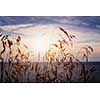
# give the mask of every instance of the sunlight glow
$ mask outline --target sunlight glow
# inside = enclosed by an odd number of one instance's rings
[[[36,52],[45,53],[48,48],[49,48],[49,44],[48,40],[44,37],[39,36],[35,38],[34,43],[34,49]]]

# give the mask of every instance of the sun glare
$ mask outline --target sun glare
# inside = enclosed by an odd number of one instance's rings
[[[48,50],[49,45],[48,40],[46,38],[42,37],[37,37],[36,36],[35,40],[34,44],[35,42],[34,47],[35,51],[38,52],[42,53],[46,52],[47,48]]]

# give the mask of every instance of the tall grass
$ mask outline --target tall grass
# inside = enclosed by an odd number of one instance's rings
[[[84,61],[87,62],[89,61],[89,55],[94,51],[92,47],[88,45],[84,47],[84,45],[77,53],[77,55],[73,54],[69,48],[73,48],[73,41],[74,37],[76,40],[77,38],[74,34],[70,34],[62,28],[60,26],[59,30],[64,33],[60,34],[59,35],[59,40],[52,44],[48,50],[45,54],[45,58],[47,61],[42,64],[41,64],[38,62],[31,62],[30,59],[32,55],[27,45],[23,43],[22,44],[22,40],[21,36],[16,37],[16,39],[11,39],[9,35],[0,35],[1,41],[0,39],[0,44],[2,47],[1,51],[0,52],[0,74],[0,82],[88,82],[95,81],[95,74],[94,74],[96,70],[95,67],[90,67],[90,69],[87,69],[84,63],[81,62],[79,58],[81,56]],[[73,77],[74,77],[73,73],[75,69],[80,69],[78,78],[74,80]],[[23,50],[21,47],[22,45],[24,48],[24,52]],[[29,52],[25,52],[26,50]],[[65,35],[65,37],[62,36]]]

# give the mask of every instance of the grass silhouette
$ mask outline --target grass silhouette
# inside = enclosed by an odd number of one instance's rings
[[[11,36],[2,34],[0,35],[1,41],[0,39],[0,44],[2,47],[1,51],[0,52],[0,82],[47,82],[53,83],[56,82],[93,82],[98,80],[95,80],[95,74],[96,69],[94,66],[89,69],[86,68],[85,64],[80,61],[79,57],[83,57],[81,58],[86,62],[90,61],[89,60],[89,55],[94,51],[92,47],[88,45],[84,47],[84,46],[79,50],[76,56],[69,51],[71,50],[67,48],[69,47],[73,48],[73,40],[74,38],[78,39],[77,38],[74,34],[70,34],[66,31],[63,28],[59,27],[59,30],[63,32],[63,34],[59,34],[60,39],[55,43],[51,44],[50,48],[48,50],[45,54],[45,59],[48,61],[41,64],[38,62],[31,62],[30,59],[31,55],[32,57],[32,52],[31,52],[26,44],[22,43],[22,37],[20,36],[16,37],[15,42],[14,40],[9,38]],[[73,73],[75,69],[80,69],[78,78],[74,80],[73,77],[74,76]],[[21,47],[22,44],[24,48],[24,51]],[[63,37],[63,35],[64,33],[67,36]],[[24,52],[27,50],[29,52]],[[55,51],[56,49],[57,51],[57,52]]]

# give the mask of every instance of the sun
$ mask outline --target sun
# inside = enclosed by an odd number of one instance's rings
[[[45,53],[47,50],[49,46],[48,39],[44,37],[39,36],[35,38],[34,43],[34,48],[35,52]]]
[[[38,40],[36,42],[36,46],[35,47],[37,51],[42,52],[46,50],[47,46],[46,41],[42,38],[38,38]]]

